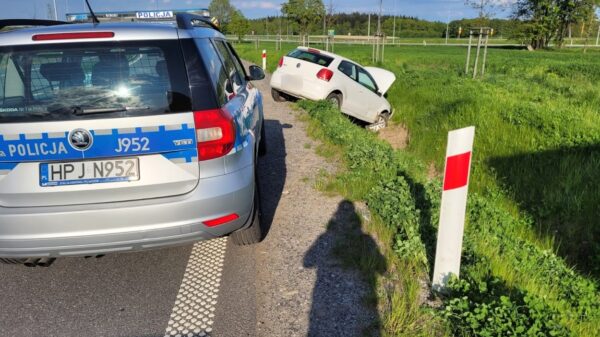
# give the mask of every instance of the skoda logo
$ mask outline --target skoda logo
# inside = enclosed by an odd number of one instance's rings
[[[76,129],[71,131],[68,137],[70,145],[75,149],[79,151],[84,151],[88,149],[92,146],[93,140],[92,136],[88,130],[82,129]]]

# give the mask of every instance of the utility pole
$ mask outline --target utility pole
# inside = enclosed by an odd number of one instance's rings
[[[54,14],[54,15],[55,20],[59,20],[58,19],[57,9],[56,0],[53,0]]]
[[[381,62],[383,61],[384,45],[383,34],[381,28],[381,26],[382,4],[383,0],[380,0],[378,17],[377,26],[377,30],[374,49],[374,61],[377,62]]]
[[[325,13],[323,17],[323,35],[327,35],[327,26],[326,22],[327,18],[327,11],[325,11]]]
[[[596,42],[596,46],[599,46],[600,40],[600,22],[599,24],[597,36]]]
[[[446,34],[446,38],[445,42],[446,46],[448,44],[449,36],[449,17],[447,20]]]
[[[397,6],[397,0],[395,0],[394,3],[394,9],[393,26],[393,31],[392,44],[395,45],[396,26]]]
[[[371,15],[369,12],[368,17],[368,32],[367,34],[370,40],[370,31],[371,25],[370,27],[371,19]]]
[[[481,0],[480,5],[480,11],[479,16],[482,20],[485,16],[484,8],[485,6],[485,0]],[[483,22],[482,23],[483,25]]]
[[[381,24],[382,6],[382,1],[384,0],[380,0],[380,2],[378,18],[377,34],[380,35],[381,33]]]
[[[396,15],[394,15],[393,22],[393,33],[392,42],[393,40],[392,44],[395,44],[396,26]]]

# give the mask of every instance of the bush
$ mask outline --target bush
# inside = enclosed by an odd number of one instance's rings
[[[417,261],[427,267],[427,258],[424,245],[421,239],[419,229],[419,217],[420,213],[416,206],[408,184],[403,177],[398,176],[386,181],[382,181],[373,188],[366,198],[369,208],[380,216],[386,225],[391,226],[396,232],[394,250],[400,257]]]
[[[567,329],[559,323],[559,316],[557,312],[551,309],[541,298],[525,293],[510,290],[497,278],[489,276],[484,280],[475,280],[468,276],[460,280],[455,278],[451,280],[449,288],[452,295],[446,303],[442,313],[451,322],[456,335],[489,337],[494,336],[528,336],[535,337],[558,336],[569,336]]]

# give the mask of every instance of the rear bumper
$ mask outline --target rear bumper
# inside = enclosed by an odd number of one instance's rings
[[[80,256],[140,250],[180,244],[219,237],[248,226],[251,220],[254,190],[254,169],[252,165],[231,173],[215,177],[200,179],[198,186],[190,193],[174,197],[127,202],[75,206],[18,208],[0,208],[0,257],[45,257]],[[236,212],[240,218],[229,223],[211,228],[206,226],[201,222],[224,216]]]
[[[334,91],[327,88],[326,82],[321,83],[317,82],[311,83],[312,82],[303,83],[302,88],[298,90],[294,90],[285,85],[285,82],[282,77],[281,73],[276,71],[272,76],[270,86],[274,89],[278,90],[294,97],[316,101],[326,99],[327,95],[332,91]]]

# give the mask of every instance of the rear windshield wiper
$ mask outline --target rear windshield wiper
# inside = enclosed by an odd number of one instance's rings
[[[135,107],[130,107],[122,106],[103,108],[83,108],[76,106],[71,108],[73,112],[73,114],[78,115],[100,114],[105,113],[122,112],[134,110],[140,110],[151,109],[147,106]]]

